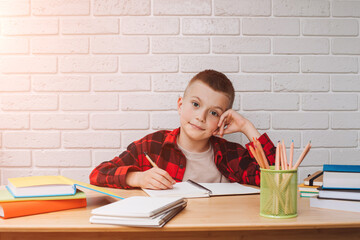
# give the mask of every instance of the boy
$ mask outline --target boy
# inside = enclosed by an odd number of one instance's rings
[[[240,145],[215,136],[238,132],[244,133],[251,142],[253,138],[258,138],[264,149],[270,165],[274,164],[275,147],[266,134],[261,135],[250,121],[231,109],[234,99],[234,89],[230,80],[222,73],[212,70],[206,70],[195,75],[189,83],[182,98],[178,99],[177,105],[180,118],[180,128],[170,131],[163,130],[148,135],[141,139],[130,144],[127,149],[117,157],[110,161],[104,162],[94,169],[90,175],[90,183],[96,185],[119,188],[132,188],[137,187],[153,189],[171,189],[174,183],[191,179],[198,182],[238,182],[244,184],[260,185],[259,167],[254,158],[250,155],[249,151]],[[152,167],[146,157],[145,151],[158,167]]]

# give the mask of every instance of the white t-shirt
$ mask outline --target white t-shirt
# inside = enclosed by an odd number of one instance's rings
[[[183,179],[183,182],[190,179],[196,182],[203,183],[215,183],[224,182],[226,183],[230,181],[227,178],[223,176],[217,168],[214,161],[214,155],[213,148],[211,143],[209,149],[204,152],[198,153],[190,152],[182,148],[178,143],[178,146],[184,154],[186,158],[186,168]]]

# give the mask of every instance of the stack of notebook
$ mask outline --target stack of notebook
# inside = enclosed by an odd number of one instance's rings
[[[360,165],[326,165],[326,163],[323,167],[324,175],[323,180],[323,184],[321,188],[319,188],[319,196],[316,198],[310,198],[310,206],[315,207],[356,212],[360,212]]]
[[[138,227],[155,227],[159,228],[163,226],[171,219],[186,207],[187,202],[184,198],[174,197],[152,197],[134,196],[136,197],[131,197],[106,205],[92,210],[90,219],[90,223],[120,225]]]
[[[319,191],[318,189],[321,185],[322,187],[323,179],[323,171],[316,171],[316,172],[310,175],[306,178],[304,179],[304,183],[301,184],[297,187],[299,187],[300,197],[311,197],[318,196]]]
[[[84,207],[87,205],[85,193],[77,189],[77,186],[79,186],[119,198],[121,198],[104,189],[88,184],[80,182],[61,176],[33,176],[31,177],[9,178],[6,189],[0,189],[0,217],[5,219],[10,218],[37,214]]]

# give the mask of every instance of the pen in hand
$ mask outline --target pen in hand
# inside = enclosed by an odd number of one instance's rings
[[[151,158],[148,156],[147,152],[144,151],[145,156],[148,160],[152,166],[157,168],[158,166],[154,163],[156,162],[153,162]]]

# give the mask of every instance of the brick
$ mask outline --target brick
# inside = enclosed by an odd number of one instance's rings
[[[29,151],[17,150],[19,151],[9,150],[1,150],[0,153],[0,166],[3,167],[30,167],[31,165],[31,152]]]
[[[270,53],[271,43],[269,38],[241,37],[242,38],[234,37],[214,37],[212,40],[212,51],[215,53],[226,53],[224,54],[245,53],[257,54],[264,53]]]
[[[151,11],[151,0],[94,0],[94,15],[97,16],[141,16],[150,15]]]
[[[279,141],[281,141],[281,143],[284,139],[285,146],[290,146],[291,142],[294,141],[294,148],[296,149],[301,147],[301,132],[299,131],[289,131],[279,130],[277,131],[268,131],[266,132],[274,144],[275,144]]]
[[[331,164],[351,165],[360,165],[359,159],[358,155],[359,157],[360,150],[358,149],[332,149],[331,152]]]
[[[302,58],[302,72],[307,73],[358,73],[358,59],[355,57],[341,57],[335,56],[337,57],[329,56],[307,56]]]
[[[308,154],[306,156],[302,162],[300,166],[304,167],[315,166],[321,166],[319,170],[322,170],[322,165],[325,164],[329,164],[330,162],[330,155],[329,150],[325,149],[316,149],[312,148]],[[301,149],[295,149],[294,152],[294,160],[297,161],[297,160],[301,154],[304,149],[304,147],[299,148]],[[303,181],[304,177],[300,180]],[[311,174],[315,172],[314,170]],[[288,155],[289,157],[289,152]]]
[[[273,78],[274,85],[273,90],[276,92],[328,92],[330,89],[330,81],[328,75],[275,75]]]
[[[308,113],[298,112],[296,113],[274,113],[272,117],[272,127],[275,129],[287,129],[291,130],[298,129],[328,129],[329,127],[329,117],[328,113]]]
[[[300,61],[299,57],[291,56],[245,56],[241,58],[242,63],[241,68],[243,72],[275,73],[279,72],[280,73],[295,73],[299,72],[299,65]]]
[[[0,66],[1,72],[6,73],[55,73],[57,70],[57,61],[56,57],[47,57],[19,56],[13,56],[9,57],[4,57],[0,58]]]
[[[242,104],[243,110],[298,110],[299,108],[299,96],[295,94],[277,94],[265,93],[261,94],[257,93],[258,94],[243,94],[242,99]],[[260,99],[261,101],[258,100]]]
[[[269,113],[255,112],[257,113],[247,112],[238,112],[246,118],[251,122],[253,123],[256,128],[257,129],[261,130],[265,130],[270,129],[270,119],[271,117]]]
[[[296,16],[301,17],[326,17],[330,16],[330,2],[326,0],[317,1],[309,0],[274,0],[273,5],[274,16],[288,17],[292,17]]]
[[[0,129],[6,130],[13,129],[17,129],[21,130],[25,129],[29,129],[29,114],[26,114],[20,113],[18,114],[0,114]]]
[[[115,157],[119,156],[122,152],[122,150],[116,149],[112,150],[98,150],[92,151],[93,153],[93,164],[94,166],[98,166],[101,163],[105,161],[109,161],[113,159]]]
[[[329,40],[325,38],[275,38],[274,41],[274,50],[273,50],[275,54],[308,54],[312,55],[321,54],[329,54],[330,44],[329,45]]]
[[[155,131],[150,131],[139,130],[135,131],[127,131],[122,133],[122,148],[127,148],[127,146],[133,142],[142,138],[149,134],[154,132]]]
[[[233,142],[238,143],[244,146],[247,142],[248,143],[247,139],[244,139],[247,137],[243,137],[243,135],[238,132],[237,133],[233,133],[224,135],[223,138],[230,142]]]
[[[240,35],[240,26],[239,19],[233,18],[183,18],[182,21],[182,33],[185,35]]]
[[[25,54],[29,53],[29,44],[27,39],[23,39],[8,37],[6,38],[0,38],[0,54]]]
[[[153,11],[155,16],[182,15],[180,16],[195,15],[211,15],[212,9],[212,1],[210,0],[198,0],[194,1],[186,0],[188,1],[180,0],[154,0],[153,5]]]
[[[39,54],[83,54],[89,52],[89,42],[88,38],[76,38],[68,37],[70,38],[48,37],[44,37],[40,38],[31,38],[31,49],[32,53]]]
[[[331,81],[332,91],[337,92],[356,92],[360,91],[360,76],[358,75],[334,75],[331,77]]]
[[[349,113],[345,112],[343,113],[333,113],[332,116],[332,129],[360,129],[360,114],[356,112],[354,113]]]
[[[61,33],[64,34],[119,34],[119,20],[112,18],[88,18],[85,17],[81,18],[65,18],[60,21],[61,27]]]
[[[240,95],[235,93],[235,96],[234,101],[232,107],[233,110],[238,111],[240,110],[240,97],[241,99]]]
[[[345,147],[357,147],[358,137],[357,131],[347,131],[343,130],[341,131],[337,131],[321,130],[317,131],[313,130],[315,131],[309,131],[303,132],[303,142],[302,140],[304,147],[311,139],[311,144],[313,148],[324,148]]]
[[[300,23],[299,19],[291,19],[269,18],[245,18],[242,23],[243,35],[257,35],[290,36],[296,36],[300,35]]]
[[[230,75],[229,73],[228,78],[232,81],[235,91],[240,92],[267,92],[271,91],[271,76],[263,75]]]
[[[180,125],[179,116],[177,112],[169,112],[165,113],[154,113],[151,115],[152,123],[151,127],[155,130],[172,130],[176,128],[180,127]]]
[[[17,91],[21,92],[25,92],[30,90],[30,78],[27,76],[12,76],[0,75],[0,92],[17,92]]]
[[[58,96],[54,95],[37,95],[19,94],[13,95],[4,95],[1,97],[2,101],[2,110],[13,111],[26,111],[47,110],[57,110],[58,106]]]
[[[58,21],[57,19],[49,18],[43,18],[39,19],[35,18],[34,19],[28,18],[14,18],[10,19],[2,19],[2,35],[15,35],[13,36],[21,35],[51,35],[58,34],[59,30]]]
[[[30,2],[27,0],[3,0],[1,1],[0,2],[0,17],[19,16],[24,16],[29,15],[30,11]]]
[[[151,85],[150,76],[144,75],[121,75],[115,74],[117,75],[108,75],[94,76],[93,79],[92,84],[94,91],[115,92],[141,91],[147,91],[151,90]]]
[[[181,56],[181,63],[180,67],[182,72],[192,72],[196,73],[206,69],[213,69],[222,72],[238,72],[239,70],[239,60],[237,56]]]
[[[94,37],[92,41],[92,52],[98,54],[115,54],[126,53],[130,54],[141,53],[149,53],[149,41],[147,37],[129,37],[107,36],[100,36],[98,37]]]
[[[332,4],[332,15],[335,17],[360,17],[360,2],[356,0],[354,1],[333,1]]]
[[[321,110],[319,111],[332,110],[342,111],[349,110],[357,110],[358,106],[358,99],[357,95],[353,94],[307,94],[302,96],[302,109],[305,110]]]
[[[271,14],[271,1],[269,0],[215,0],[214,5],[214,10],[215,16],[270,16]]]
[[[94,114],[91,119],[93,129],[108,130],[121,130],[128,129],[126,130],[133,129],[149,129],[149,117],[148,113],[136,112],[134,113],[130,113],[108,114]]]
[[[54,130],[63,129],[87,129],[89,126],[88,114],[77,114],[73,113],[71,114],[61,114],[63,113],[55,114],[44,113],[40,113],[38,114],[32,114],[31,119],[31,125],[32,129]]]
[[[37,150],[33,152],[33,159],[35,163],[35,166],[40,167],[91,167],[91,154],[90,150],[81,151],[73,150]]]
[[[152,37],[152,43],[151,48],[153,53],[165,53],[163,54],[170,53],[187,53],[191,54],[198,53],[210,53],[210,38],[196,37]]]
[[[82,110],[89,111],[87,110],[99,111],[114,110],[118,110],[118,95],[112,94],[70,94],[61,96],[61,109],[67,111]]]
[[[303,21],[303,35],[308,36],[357,36],[359,31],[359,26],[357,20],[349,19],[307,19]]]
[[[118,68],[118,58],[115,56],[73,56],[75,57],[70,56],[60,57],[59,64],[60,72],[65,73],[110,73],[117,72]]]
[[[183,92],[185,89],[188,83],[194,76],[194,74],[161,74],[157,75],[152,75],[152,84],[154,91],[159,92]]]
[[[114,132],[67,132],[63,133],[63,146],[66,148],[119,148],[120,146],[120,133]]]
[[[161,34],[174,35],[179,34],[179,28],[180,24],[179,19],[175,18],[161,18],[139,17],[137,18],[125,18],[121,20],[121,25],[122,33],[126,35],[163,35]]]
[[[33,149],[54,148],[59,148],[60,146],[60,133],[56,132],[5,132],[3,137],[4,145],[7,148],[28,148]]]
[[[89,184],[89,176],[93,168],[89,167],[91,168],[80,168],[82,169],[76,168],[66,168],[61,170],[61,175],[73,179]]]
[[[174,56],[156,56],[148,55],[146,56],[122,56],[120,60],[120,66],[121,72],[126,73],[145,73],[166,72],[177,72],[179,63],[178,57]]]
[[[76,76],[70,75],[72,76],[56,75],[48,75],[44,76],[32,76],[32,86],[35,91],[42,92],[70,92],[74,91],[78,92],[89,91],[90,89],[90,81],[88,76]]]
[[[124,110],[176,110],[177,108],[177,102],[179,95],[177,94],[167,94],[163,93],[165,94],[130,94],[122,95],[121,98],[121,109]],[[163,100],[166,99],[166,101]]]
[[[360,39],[358,38],[334,38],[332,41],[332,53],[335,54],[358,55],[360,54]]]
[[[89,0],[65,0],[67,1],[59,0],[32,0],[31,2],[31,6],[32,14],[36,16],[58,16],[81,15],[89,15],[90,11],[90,4]]]

